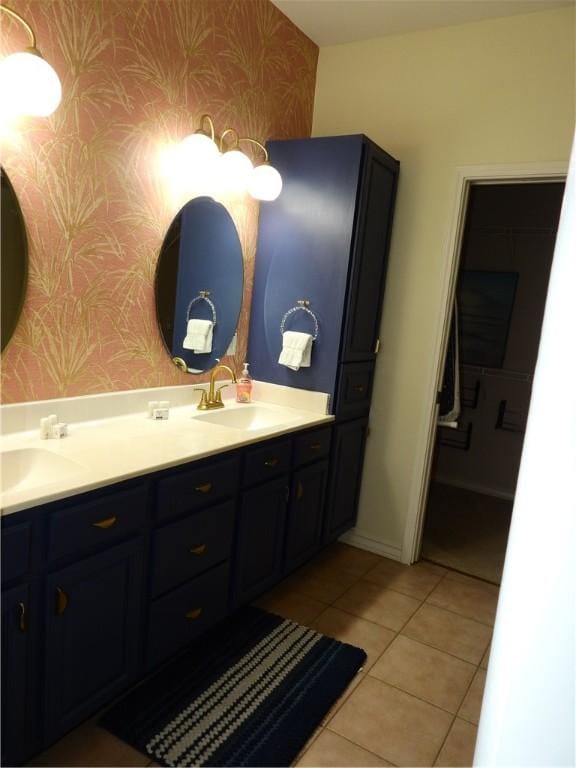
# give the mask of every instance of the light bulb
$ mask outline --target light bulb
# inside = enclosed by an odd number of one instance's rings
[[[267,201],[273,201],[278,197],[282,189],[282,179],[280,173],[273,167],[265,163],[253,169],[248,186],[248,190],[251,196],[258,200]]]
[[[242,151],[234,149],[225,152],[220,158],[218,171],[220,191],[231,194],[241,194],[246,191],[253,168],[252,162]]]
[[[16,115],[27,115],[45,117],[53,113],[61,101],[62,91],[61,85],[58,75],[49,63],[37,53],[30,51],[12,53],[0,62],[0,98],[5,112]]]
[[[217,145],[210,137],[202,133],[197,133],[186,136],[180,143],[178,149],[179,168],[177,174],[182,180],[187,191],[187,196],[192,197],[201,194],[210,195],[214,182],[214,178],[217,171],[220,155]]]
[[[183,139],[180,144],[182,155],[186,162],[191,163],[198,163],[203,165],[215,161],[220,154],[216,143],[208,136],[202,133],[195,133],[187,136]]]

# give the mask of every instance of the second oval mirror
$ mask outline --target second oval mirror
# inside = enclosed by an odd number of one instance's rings
[[[163,340],[171,357],[182,359],[189,373],[202,373],[212,368],[224,355],[233,353],[231,346],[235,337],[243,296],[243,260],[241,246],[233,220],[224,206],[210,198],[202,197],[191,200],[181,209],[172,222],[163,243],[157,267],[155,287],[157,316]]]

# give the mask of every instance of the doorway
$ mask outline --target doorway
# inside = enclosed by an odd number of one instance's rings
[[[470,183],[462,231],[455,296],[435,440],[428,489],[420,557],[494,583],[500,584],[537,353],[564,187],[563,181],[556,180]]]

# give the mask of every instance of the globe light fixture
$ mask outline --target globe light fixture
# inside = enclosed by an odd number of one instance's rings
[[[184,162],[192,166],[205,166],[208,168],[216,162],[220,154],[215,138],[213,121],[209,115],[205,114],[200,118],[200,127],[196,132],[185,137],[180,143],[180,153]],[[204,127],[207,124],[210,134],[206,133]]]
[[[26,29],[30,37],[31,45],[23,51],[10,54],[0,62],[0,97],[3,112],[13,116],[26,115],[40,117],[46,117],[52,114],[61,102],[62,89],[59,77],[53,68],[42,56],[36,45],[35,35],[30,25],[16,12],[4,5],[0,5],[0,9],[20,22]]]
[[[233,128],[228,128],[223,133],[220,140],[220,147],[222,154],[219,164],[220,186],[222,192],[237,195],[246,192],[251,174],[253,170],[253,165],[250,159],[245,153],[241,151],[238,145],[239,139],[237,132]],[[231,137],[232,141],[231,145],[226,147],[225,137]]]
[[[278,197],[282,189],[282,179],[280,174],[275,168],[270,165],[269,160],[268,151],[262,143],[250,137],[240,137],[239,142],[248,142],[259,148],[264,153],[264,161],[253,169],[248,180],[247,190],[253,198],[262,201],[273,201]]]
[[[273,201],[278,197],[282,189],[282,179],[280,173],[267,162],[255,167],[251,175],[248,186],[248,192],[256,199],[263,201]]]
[[[228,128],[217,138],[213,121],[210,115],[206,114],[200,118],[200,127],[196,132],[185,137],[178,146],[179,174],[191,180],[190,191],[196,191],[199,181],[205,194],[216,195],[241,195],[247,192],[255,199],[263,201],[271,201],[277,198],[282,188],[282,180],[278,171],[270,165],[267,150],[261,142],[249,137],[240,137],[234,128]],[[255,168],[251,159],[240,147],[241,142],[248,142],[260,149],[265,157]]]

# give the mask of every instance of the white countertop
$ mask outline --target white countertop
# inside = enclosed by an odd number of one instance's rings
[[[146,474],[218,454],[285,434],[333,421],[333,416],[328,415],[315,405],[313,410],[287,406],[285,394],[277,403],[258,401],[253,403],[283,418],[281,425],[254,430],[246,430],[202,422],[195,404],[179,405],[170,409],[170,418],[164,422],[148,419],[143,411],[69,424],[69,436],[59,439],[40,440],[38,429],[12,432],[2,436],[2,452],[23,449],[38,449],[56,454],[77,463],[74,471],[63,478],[35,484],[25,479],[0,494],[0,506],[4,515]],[[249,408],[232,400],[225,400],[225,410]],[[148,399],[159,399],[154,390],[148,390]]]

